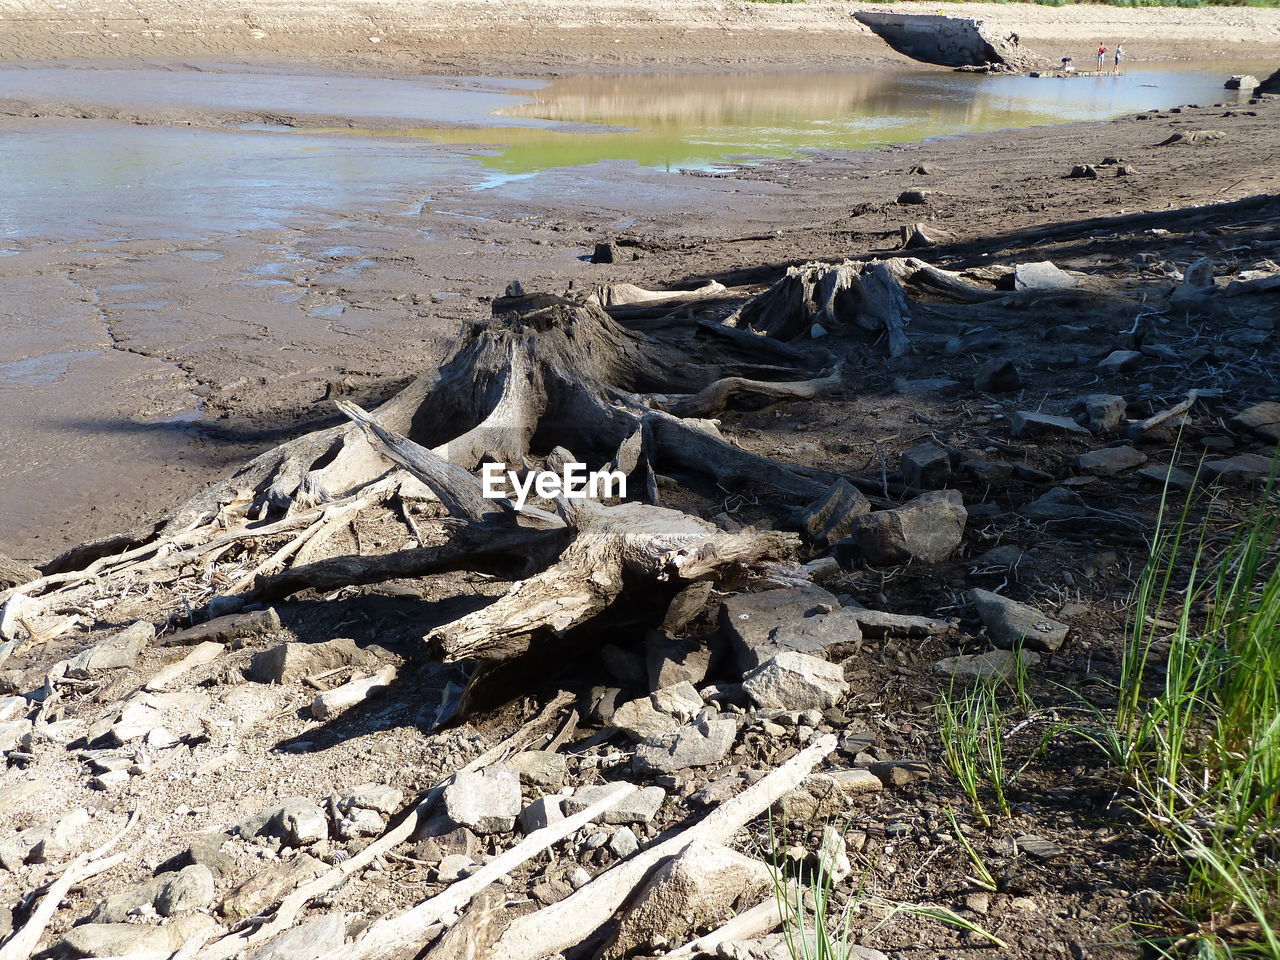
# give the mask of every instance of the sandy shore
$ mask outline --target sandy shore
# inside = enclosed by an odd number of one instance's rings
[[[554,0],[371,0],[356,5],[325,0],[205,0],[197,5],[179,0],[157,0],[143,4],[122,0],[10,0],[0,21],[0,59],[22,61],[75,57],[276,57],[383,64],[399,70],[480,69],[500,71],[632,66],[798,66],[870,61],[903,62],[850,15],[860,9],[886,9],[881,5],[809,0],[803,3],[723,2],[672,0],[659,5],[631,0],[594,0],[570,5]],[[947,13],[983,18],[1019,33],[1027,45],[1053,57],[1073,53],[1080,59],[1099,40],[1124,43],[1132,58],[1269,57],[1280,45],[1280,9],[1247,7],[1121,8],[1104,5],[946,4]],[[895,3],[894,11],[936,13],[937,3]]]

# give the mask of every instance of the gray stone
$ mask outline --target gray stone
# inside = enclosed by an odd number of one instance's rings
[[[345,942],[346,922],[342,914],[326,914],[308,919],[281,934],[251,954],[247,960],[323,960],[338,953]]]
[[[646,669],[643,657],[639,654],[616,644],[608,643],[599,648],[598,655],[610,677],[628,689],[644,685],[646,678]]]
[[[821,497],[805,508],[800,519],[807,539],[815,545],[824,547],[847,535],[855,519],[871,512],[871,503],[863,493],[840,477]]]
[[[1022,388],[1023,384],[1020,374],[1012,360],[992,360],[983,365],[975,376],[974,385],[976,390],[987,393],[1013,392]]]
[[[1054,652],[1061,646],[1069,630],[1068,626],[1050,619],[1035,608],[982,589],[973,589],[970,595],[991,639],[997,646],[1011,649],[1021,646],[1044,652]]]
[[[517,773],[522,783],[550,789],[558,789],[563,785],[567,772],[567,759],[565,755],[547,751],[528,751],[514,755],[505,761],[505,765]]]
[[[1097,449],[1080,455],[1077,459],[1077,468],[1081,473],[1094,476],[1112,476],[1135,468],[1147,462],[1147,456],[1129,445]]]
[[[1077,179],[1099,179],[1099,174],[1095,166],[1088,164],[1078,164],[1073,166],[1067,177]]]
[[[1214,271],[1214,261],[1206,256],[1195,261],[1184,271],[1183,280],[1173,292],[1171,299],[1175,301],[1192,301],[1200,299],[1215,292]]]
[[[1049,435],[1071,434],[1088,436],[1090,431],[1070,418],[1029,411],[1018,411],[1013,414],[1011,434],[1014,438],[1025,439],[1033,439]]]
[[[673,717],[657,710],[649,697],[641,697],[623,704],[614,711],[609,723],[637,741],[674,730],[680,725]]]
[[[215,618],[166,637],[164,643],[168,646],[185,646],[208,642],[219,642],[226,643],[242,638],[275,632],[282,627],[277,612],[272,608],[244,613],[235,613]]]
[[[745,660],[751,660],[750,651],[769,642],[779,627],[790,626],[802,620],[830,613],[841,607],[834,594],[815,586],[804,586],[733,595],[726,600],[721,608],[720,621],[723,631],[729,638],[736,659],[741,666]]]
[[[615,262],[616,256],[616,246],[611,242],[601,242],[595,244],[594,250],[590,258],[590,262],[594,264],[611,264]]]
[[[211,918],[197,913],[177,918],[162,927],[128,923],[90,923],[70,928],[58,946],[59,950],[76,957],[101,957],[124,956],[136,953],[170,954],[181,948],[187,941],[205,934],[217,925]]]
[[[0,554],[0,590],[6,590],[32,581],[40,577],[40,572],[30,565],[16,560],[4,554]]]
[[[317,643],[303,643],[293,642],[283,643],[254,655],[249,672],[250,679],[264,683],[290,683],[299,682],[306,677],[345,666],[366,664],[368,657],[351,639],[338,638]]]
[[[927,492],[897,508],[875,512],[856,521],[851,538],[862,558],[871,565],[887,565],[905,563],[913,560],[926,563],[940,562],[951,556],[960,545],[967,516],[961,494],[953,489]]]
[[[1066,852],[1064,848],[1055,842],[1033,835],[1024,835],[1017,838],[1016,842],[1019,849],[1023,852],[1037,859],[1050,859],[1062,855]]]
[[[1120,373],[1132,370],[1139,366],[1145,357],[1142,353],[1132,350],[1115,350],[1110,353],[1097,364],[1097,369],[1104,373]]]
[[[280,902],[283,898],[303,884],[326,872],[329,867],[322,861],[309,855],[303,854],[291,859],[269,863],[259,868],[245,881],[235,888],[223,899],[220,909],[224,917],[233,922],[257,916]]]
[[[902,205],[919,205],[926,204],[929,191],[919,190],[912,189],[901,192],[897,198],[897,202]]]
[[[444,857],[440,862],[437,869],[437,878],[438,882],[450,883],[468,877],[476,865],[470,857],[463,854],[451,854]]]
[[[343,791],[339,794],[339,809],[346,812],[354,808],[362,808],[376,811],[389,816],[399,811],[404,799],[402,791],[389,785],[372,783],[359,785]]]
[[[1265,401],[1248,408],[1233,416],[1230,422],[1237,428],[1250,431],[1271,442],[1280,442],[1280,402],[1272,401]]]
[[[328,820],[320,808],[308,798],[294,797],[285,800],[279,804],[264,809],[240,822],[233,830],[233,834],[246,839],[264,835],[279,837],[292,846],[308,845],[328,837]]]
[[[789,710],[824,709],[831,707],[846,695],[849,688],[840,666],[811,656],[794,652],[784,652],[771,657],[743,679],[744,688],[755,703],[761,707]]]
[[[1167,486],[1171,489],[1184,491],[1192,489],[1194,482],[1194,475],[1168,464],[1159,463],[1146,466],[1138,470],[1135,475],[1140,478],[1161,487]]]
[[[1064,272],[1049,261],[1019,264],[1015,267],[1014,278],[1015,290],[1069,289],[1078,286],[1079,281]]]
[[[609,849],[616,858],[623,859],[630,856],[639,850],[639,844],[637,836],[626,826],[620,828],[611,835],[608,842]]]
[[[535,800],[524,808],[520,815],[521,828],[527,834],[560,822],[565,819],[562,807],[562,798],[555,796],[548,796]]]
[[[398,672],[394,665],[386,665],[371,676],[351,680],[332,689],[321,692],[313,700],[310,707],[310,712],[315,719],[325,721],[332,719],[347,710],[360,704],[386,689],[396,679]]]
[[[25,718],[21,719],[0,722],[0,752],[6,752],[17,748],[22,739],[33,731],[33,722]]]
[[[363,837],[380,835],[384,830],[387,818],[375,810],[355,806],[345,813],[338,813],[334,824],[335,832],[340,839],[349,840]]]
[[[1225,483],[1247,482],[1269,476],[1274,465],[1271,457],[1255,454],[1247,453],[1237,455],[1228,459],[1205,462],[1202,468],[1206,474]]]
[[[938,489],[946,486],[951,476],[950,456],[947,450],[931,442],[925,442],[902,452],[900,460],[900,469],[904,484],[917,489]]]
[[[958,381],[947,378],[929,378],[913,380],[899,377],[895,379],[893,384],[895,392],[907,396],[926,397],[949,394],[954,392],[961,386]]]
[[[1016,652],[1004,649],[997,649],[980,654],[972,655],[959,655],[938,661],[932,669],[935,674],[956,679],[1011,679],[1015,674],[1017,669],[1016,665],[1019,658],[1026,667],[1032,667],[1040,661],[1040,657],[1035,653],[1024,650]]]
[[[214,875],[208,867],[200,864],[192,864],[172,874],[163,874],[159,878],[162,882],[153,902],[156,910],[161,916],[172,916],[180,912],[205,909],[212,903],[215,891]]]
[[[881,780],[867,769],[846,769],[828,771],[825,775],[832,781],[842,794],[849,797],[867,793],[880,792],[884,786]]]
[[[138,883],[132,884],[101,899],[87,918],[90,924],[103,924],[124,923],[132,912],[154,906],[157,897],[166,880],[161,877],[155,877]]]
[[[640,741],[637,747],[634,762],[637,772],[644,774],[657,774],[674,773],[685,768],[707,766],[721,761],[735,742],[738,724],[729,718],[702,722]]]
[[[459,774],[444,792],[446,813],[453,822],[481,834],[506,833],[514,828],[515,819],[521,811],[521,799],[519,778],[515,771],[505,767],[494,766],[480,771]]]
[[[628,795],[598,818],[601,823],[622,825],[652,822],[665,799],[667,793],[659,786],[646,786]],[[585,810],[592,804],[599,801],[611,789],[610,785],[580,787],[572,796],[563,799],[562,806],[567,817]]]
[[[26,715],[31,709],[31,702],[21,696],[5,696],[0,698],[0,723],[6,723],[18,719],[26,719]]]
[[[235,866],[233,858],[223,852],[223,847],[230,838],[229,834],[220,832],[197,835],[176,861],[180,864],[186,862],[207,866],[218,878],[225,878],[231,875]]]
[[[649,690],[656,690],[683,681],[699,686],[705,681],[711,666],[712,650],[698,638],[674,638],[664,630],[650,631],[645,640],[645,659]]]
[[[881,781],[885,787],[901,787],[916,781],[930,779],[932,771],[927,764],[916,761],[899,761],[877,761],[869,767],[869,771]]]
[[[1106,394],[1091,394],[1080,398],[1085,411],[1089,429],[1096,432],[1110,434],[1121,432],[1126,425],[1127,401],[1121,396]]]
[[[1025,556],[1024,551],[1016,545],[1006,544],[987,551],[972,560],[972,568],[978,570],[998,568],[1007,569],[1017,566]]]
[[[658,868],[621,917],[615,935],[602,954],[603,960],[617,960],[660,942],[684,943],[697,926],[717,927],[734,909],[756,904],[772,890],[771,874],[763,863],[726,848],[703,840],[697,840]]]
[[[689,682],[683,681],[654,692],[650,698],[656,710],[668,715],[681,722],[692,720],[705,705],[696,688]]]
[[[88,679],[100,672],[135,666],[142,651],[155,640],[155,628],[149,621],[138,621],[123,629],[115,632],[81,652],[67,662],[66,675],[74,679]]]

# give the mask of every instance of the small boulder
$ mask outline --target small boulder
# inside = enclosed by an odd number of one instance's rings
[[[595,244],[593,252],[590,258],[590,262],[594,264],[611,264],[615,262],[617,253],[615,245],[611,242],[600,242]]]
[[[1235,428],[1249,431],[1266,440],[1273,442],[1280,442],[1280,401],[1265,401],[1250,407],[1233,416],[1230,421]]]
[[[308,676],[350,665],[365,665],[368,656],[350,639],[338,638],[318,643],[305,643],[293,642],[283,643],[257,654],[253,657],[249,671],[250,679],[263,683],[276,683],[285,684],[299,682]]]
[[[622,915],[613,939],[602,953],[603,960],[617,960],[661,943],[682,943],[699,926],[717,926],[735,910],[758,903],[773,889],[769,869],[761,862],[705,840],[696,840],[660,867]]]
[[[1225,483],[1246,483],[1269,476],[1273,467],[1273,458],[1259,454],[1245,453],[1226,459],[1205,462],[1202,468],[1207,475]]]
[[[915,189],[902,191],[897,198],[897,203],[903,205],[922,205],[928,203],[928,191]]]
[[[520,818],[521,829],[528,834],[560,822],[566,819],[563,810],[562,798],[557,796],[546,796],[538,799],[529,804],[521,811]]]
[[[249,955],[248,960],[324,960],[337,954],[345,943],[346,921],[342,914],[334,913],[312,917],[285,931]]]
[[[1011,423],[1011,436],[1016,439],[1034,439],[1049,435],[1074,435],[1089,436],[1089,430],[1070,418],[1029,411],[1019,411],[1014,413]]]
[[[1079,402],[1084,408],[1089,429],[1098,433],[1111,434],[1119,433],[1127,425],[1127,401],[1121,396],[1106,394],[1092,394],[1082,397]]]
[[[1015,649],[1021,646],[1044,652],[1054,652],[1061,646],[1069,630],[1068,626],[1048,618],[1035,608],[985,590],[974,588],[970,595],[992,641],[999,647]]]
[[[794,652],[782,652],[770,658],[744,678],[743,687],[759,707],[787,710],[826,709],[833,706],[847,695],[849,688],[840,666],[811,656]]]
[[[1100,372],[1114,374],[1127,372],[1135,369],[1143,362],[1144,356],[1140,351],[1119,349],[1111,352],[1097,364],[1097,368]]]
[[[1080,179],[1098,179],[1099,175],[1098,171],[1094,165],[1088,164],[1078,164],[1073,166],[1068,176],[1069,178]]]
[[[204,909],[212,903],[215,892],[215,882],[213,872],[205,865],[193,864],[171,874],[162,874],[158,879],[162,880],[153,902],[156,911],[162,916],[173,916],[181,912]]]
[[[198,913],[177,918],[163,926],[151,926],[129,923],[89,923],[73,927],[68,931],[58,946],[60,952],[76,957],[108,957],[138,954],[153,954],[167,956],[180,949],[186,942],[208,934],[217,924],[209,917]]]
[[[1013,392],[1022,388],[1023,382],[1015,364],[1009,360],[992,360],[983,365],[975,376],[974,385],[976,390],[987,393]]]
[[[645,739],[638,744],[634,760],[635,769],[641,774],[667,774],[691,767],[702,767],[717,763],[724,758],[736,739],[737,723],[728,718],[709,720]]]
[[[871,565],[899,564],[914,560],[926,563],[938,563],[950,557],[961,544],[967,515],[961,494],[954,490],[929,491],[897,508],[879,511],[858,519],[850,537],[859,555]]]
[[[494,766],[478,771],[459,774],[444,792],[445,807],[448,817],[455,823],[468,828],[479,834],[506,833],[513,829],[516,817],[521,813],[521,798],[519,778],[515,771],[505,767]]]
[[[945,487],[951,478],[951,467],[949,451],[931,442],[924,442],[903,452],[900,459],[900,469],[904,484],[915,489],[939,489]]]
[[[607,824],[626,825],[651,822],[666,799],[666,792],[659,786],[647,786],[629,794],[599,817],[599,821]],[[612,786],[607,784],[581,787],[571,796],[562,799],[562,808],[566,816],[571,816],[584,810],[601,799],[612,790]]]
[[[1139,467],[1147,461],[1147,456],[1131,446],[1123,446],[1103,448],[1087,452],[1077,457],[1077,469],[1084,474],[1094,476],[1112,476]]]
[[[1040,661],[1040,657],[1033,652],[1022,650],[1016,652],[1005,649],[996,649],[981,654],[971,655],[959,655],[938,661],[933,668],[934,674],[955,679],[974,680],[1010,679],[1015,676],[1019,657],[1025,667],[1032,667]]]
[[[565,755],[547,751],[527,751],[514,755],[505,761],[505,765],[517,773],[521,782],[533,786],[556,790],[563,786],[567,771],[567,759]]]
[[[1070,289],[1079,285],[1079,281],[1066,273],[1049,261],[1017,264],[1014,273],[1014,285],[1016,290],[1035,290]]]
[[[67,662],[66,676],[75,679],[88,679],[100,672],[135,666],[142,651],[155,640],[155,628],[149,621],[138,621],[123,629],[116,631],[78,654]]]
[[[800,518],[807,540],[820,547],[829,546],[837,540],[847,535],[856,518],[871,512],[871,504],[865,495],[842,478],[838,478],[820,498],[805,508]]]

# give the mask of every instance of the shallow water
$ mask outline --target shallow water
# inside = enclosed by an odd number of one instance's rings
[[[787,156],[805,150],[844,151],[949,134],[1104,118],[1154,106],[1235,101],[1239,95],[1220,87],[1225,76],[1264,69],[1256,63],[1134,65],[1123,77],[1030,78],[960,74],[948,70],[760,73],[584,75],[542,81],[483,78],[377,78],[210,65],[205,69],[0,68],[0,97],[126,109],[171,120],[189,110],[197,126],[139,125],[102,120],[17,120],[0,127],[0,238],[63,238],[112,235],[192,237],[274,227],[299,216],[349,210],[414,211],[433,190],[459,186],[483,190],[554,168],[621,160],[660,170],[715,167],[730,158]],[[352,117],[351,126],[300,130],[264,122],[271,116]],[[202,127],[200,111],[258,112],[258,121],[230,127]]]

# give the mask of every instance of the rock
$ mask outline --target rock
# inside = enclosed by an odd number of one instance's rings
[[[923,164],[912,166],[908,173],[915,175],[933,175],[940,171],[934,166]]]
[[[938,489],[946,486],[951,476],[950,456],[947,450],[931,442],[925,442],[902,452],[900,460],[900,469],[905,486],[919,489]],[[864,514],[870,513],[869,508]]]
[[[476,865],[470,857],[462,854],[451,854],[444,857],[440,862],[437,868],[437,881],[447,883],[451,883],[469,876],[474,869]]]
[[[328,820],[320,807],[306,797],[287,798],[281,803],[264,809],[240,822],[232,831],[234,835],[247,839],[257,836],[273,836],[281,838],[289,846],[304,846],[328,837]]]
[[[361,837],[369,837],[379,835],[384,831],[386,820],[383,815],[374,810],[356,807],[345,813],[338,813],[334,819],[334,829],[338,839],[351,840]]]
[[[25,697],[19,696],[0,697],[0,723],[6,723],[16,720],[26,719],[26,715],[31,709],[31,703]]]
[[[954,629],[958,621],[910,615],[897,614],[851,606],[844,608],[856,619],[864,633],[872,637],[882,637],[888,635],[895,635],[915,638],[942,635]]]
[[[285,931],[249,955],[247,960],[324,960],[339,953],[345,941],[346,923],[343,914],[327,914],[306,919],[295,927]]]
[[[771,875],[764,864],[724,847],[696,839],[680,853],[660,866],[623,914],[613,938],[601,955],[606,960],[616,960],[660,943],[682,943],[699,926],[717,927],[734,909],[753,905],[763,899],[772,889]]]
[[[222,655],[225,650],[224,644],[210,641],[195,645],[185,657],[178,661],[163,666],[142,688],[148,692],[162,692],[175,680],[196,667],[212,662]]]
[[[677,729],[680,725],[674,718],[657,710],[649,697],[642,697],[623,704],[614,712],[610,720],[610,724],[628,735],[634,740],[638,741]]]
[[[261,867],[245,881],[231,891],[223,900],[220,909],[224,917],[234,922],[260,915],[265,910],[272,907],[300,886],[324,873],[328,868],[324,862],[310,855],[302,854],[290,860],[271,862]]]
[[[880,761],[872,764],[869,769],[870,773],[875,776],[887,787],[901,787],[920,780],[930,779],[931,771],[927,764],[916,761]]]
[[[606,643],[598,649],[598,655],[610,677],[626,688],[638,687],[644,684],[646,679],[646,669],[643,657],[637,653],[613,643]]]
[[[1120,432],[1126,425],[1127,402],[1123,397],[1107,394],[1093,394],[1082,397],[1080,402],[1083,406],[1086,414],[1089,429],[1095,432],[1112,434]]]
[[[1131,164],[1125,164],[1117,165],[1115,173],[1116,177],[1122,177],[1135,176],[1139,174],[1138,168]]]
[[[928,563],[940,562],[951,556],[961,543],[967,516],[961,494],[953,489],[925,493],[897,508],[875,512],[856,521],[851,536],[859,555],[871,565],[887,565],[905,563],[912,560]]]
[[[736,660],[743,669],[754,667],[759,661],[750,652],[771,642],[778,627],[791,626],[800,621],[824,616],[840,608],[839,602],[833,594],[816,586],[805,586],[731,595],[722,605],[720,615],[721,628],[729,638]]]
[[[30,582],[39,578],[40,574],[36,568],[16,560],[4,554],[0,554],[0,590],[6,590]]]
[[[356,808],[368,809],[389,816],[397,812],[403,803],[404,796],[402,791],[389,785],[372,783],[359,785],[343,791],[339,794],[338,807],[341,812],[348,812]]]
[[[609,850],[617,858],[624,859],[639,851],[639,841],[633,832],[627,827],[621,827],[610,836],[608,843]]]
[[[562,807],[562,798],[554,796],[540,798],[527,805],[520,815],[521,829],[527,834],[547,827],[565,819]]]
[[[1167,485],[1170,489],[1186,491],[1191,489],[1194,484],[1194,476],[1187,472],[1167,464],[1152,464],[1138,470],[1135,475],[1140,478],[1162,487]]]
[[[919,379],[912,380],[900,377],[895,379],[893,384],[895,392],[906,396],[927,397],[950,394],[956,391],[960,386],[959,381],[943,377]]]
[[[900,193],[897,199],[897,203],[903,205],[920,205],[928,203],[928,191],[912,189],[904,191]]]
[[[1260,81],[1255,77],[1251,75],[1232,75],[1224,84],[1224,89],[1240,90],[1245,91],[1252,91],[1260,85]]]
[[[1126,372],[1136,369],[1143,362],[1144,356],[1140,351],[1119,349],[1111,352],[1097,364],[1097,368],[1100,372],[1115,374]]]
[[[628,795],[598,818],[601,823],[623,825],[651,822],[666,799],[666,792],[659,786],[646,786]],[[563,799],[562,806],[566,817],[580,812],[601,799],[610,789],[610,785],[580,787],[573,795]]]
[[[1049,859],[1063,855],[1066,851],[1058,844],[1035,835],[1024,835],[1017,838],[1016,842],[1019,849],[1023,852],[1037,859]]]
[[[451,821],[481,834],[504,833],[513,830],[516,816],[521,812],[521,798],[518,774],[507,767],[494,766],[478,771],[459,774],[444,791],[445,809]]]
[[[1035,608],[985,590],[974,588],[970,595],[991,639],[997,646],[1012,649],[1022,646],[1044,652],[1054,652],[1061,646],[1069,630],[1068,626],[1048,618]]]
[[[972,655],[959,655],[938,661],[933,668],[934,673],[941,676],[964,680],[1010,679],[1015,675],[1019,658],[1026,667],[1032,667],[1040,661],[1040,657],[1033,652],[1022,650],[1015,652],[1004,649],[997,649],[980,654]]]
[[[1183,279],[1170,298],[1174,301],[1197,300],[1215,292],[1214,273],[1214,261],[1210,258],[1205,257],[1197,260],[1190,264],[1184,272]]]
[[[514,755],[505,761],[505,765],[517,773],[521,782],[529,785],[551,789],[558,789],[563,786],[567,770],[567,759],[565,755],[547,751],[527,751]]]
[[[223,846],[230,838],[229,834],[220,832],[197,835],[186,849],[171,862],[174,866],[179,867],[189,863],[203,865],[209,868],[216,877],[225,878],[231,875],[235,866],[233,858],[223,852]]]
[[[592,880],[591,875],[583,868],[579,866],[570,871],[567,878],[571,886],[576,890],[584,886]]]
[[[1049,261],[1017,264],[1014,271],[1014,285],[1016,290],[1032,290],[1069,289],[1078,286],[1079,281],[1066,273]]]
[[[255,655],[252,660],[248,676],[256,682],[285,684],[299,682],[306,677],[344,666],[354,665],[363,666],[367,661],[367,656],[351,639],[340,638],[318,643],[283,643]]]
[[[601,242],[595,244],[594,250],[590,259],[591,263],[596,264],[611,264],[615,262],[616,256],[616,246],[611,242]]]
[[[992,360],[983,365],[976,374],[974,384],[976,390],[987,393],[1013,392],[1019,390],[1023,385],[1020,374],[1015,364],[1009,360]]]
[[[132,912],[148,908],[152,908],[159,893],[165,882],[162,877],[155,877],[126,887],[111,894],[99,901],[87,919],[89,923],[98,924],[124,923]]]
[[[67,661],[66,676],[76,679],[88,679],[100,672],[136,666],[140,653],[155,640],[155,628],[149,621],[138,621],[123,629],[115,632]]]
[[[1060,434],[1090,435],[1088,430],[1070,418],[1029,411],[1017,411],[1013,416],[1011,434],[1013,438],[1033,439],[1049,435]]]
[[[1182,145],[1200,145],[1228,139],[1228,135],[1224,131],[1216,130],[1192,130],[1177,132],[1157,144],[1157,146]],[[1176,107],[1170,112],[1178,112]]]
[[[681,682],[687,682],[699,687],[704,682],[711,668],[712,650],[698,638],[674,638],[663,629],[649,632],[645,640],[645,664],[649,690],[657,690]]]
[[[1273,458],[1257,454],[1246,453],[1237,455],[1228,459],[1204,462],[1202,469],[1207,475],[1225,483],[1233,483],[1248,482],[1269,476],[1273,465]]]
[[[90,923],[70,928],[58,946],[59,950],[76,957],[116,957],[144,953],[168,955],[180,949],[185,943],[208,933],[217,925],[209,916],[196,914],[177,918],[165,925],[159,927],[128,923]]]
[[[169,636],[165,640],[166,646],[193,645],[209,641],[227,643],[238,639],[275,632],[281,628],[279,616],[273,608],[245,613],[236,613],[218,617]]]
[[[1147,456],[1128,445],[1097,449],[1081,455],[1077,459],[1077,469],[1084,474],[1094,476],[1112,476],[1135,468],[1147,462]]]
[[[684,681],[661,689],[651,694],[650,699],[655,709],[681,722],[692,720],[704,707],[703,701],[696,688],[689,682]]]
[[[1272,401],[1265,401],[1248,408],[1233,416],[1230,422],[1237,428],[1250,431],[1263,438],[1272,442],[1280,442],[1280,402]]]
[[[1090,164],[1078,164],[1073,166],[1068,176],[1070,178],[1077,178],[1098,179],[1099,175],[1097,168]]]
[[[810,656],[795,652],[782,652],[768,659],[744,678],[743,687],[759,707],[789,710],[828,709],[848,694],[848,688],[841,666]]]
[[[586,716],[591,720],[601,725],[611,725],[612,718],[617,708],[623,701],[623,691],[617,687],[595,686],[589,692],[585,708]]]
[[[829,778],[844,796],[851,797],[873,792],[880,792],[884,786],[881,780],[868,769],[847,769],[829,771],[824,775]]]
[[[387,664],[371,677],[351,681],[317,695],[312,702],[310,710],[314,718],[321,721],[327,721],[347,710],[362,703],[381,692],[393,683],[398,675],[397,667]]]
[[[871,504],[864,494],[841,477],[817,500],[804,509],[800,519],[808,540],[818,546],[826,547],[848,534],[856,517],[868,514],[871,510]]]
[[[0,752],[5,752],[16,749],[22,740],[33,731],[33,722],[24,718],[0,722]]]
[[[730,718],[706,721],[643,740],[637,746],[634,763],[637,772],[643,774],[657,774],[672,773],[690,767],[707,766],[721,761],[735,742],[738,724]]]
[[[1025,555],[1023,550],[1015,545],[1007,544],[992,549],[972,559],[972,566],[974,570],[1008,569],[1015,567],[1021,562]]]
[[[109,744],[119,746],[147,737],[155,730],[164,729],[172,734],[185,735],[203,732],[203,721],[208,709],[208,697],[200,692],[155,694],[139,692],[127,700],[116,717],[109,715],[97,724],[91,725],[86,736],[91,743],[104,737]]]
[[[194,864],[171,874],[163,874],[159,878],[162,882],[155,896],[153,903],[156,910],[161,916],[172,916],[181,912],[204,909],[212,903],[215,892],[215,882],[213,872],[206,865]]]

